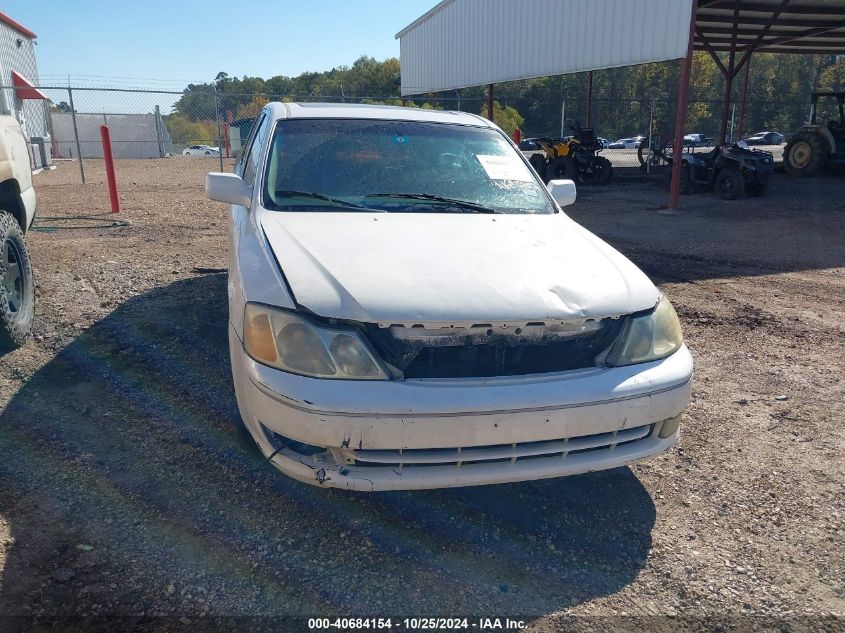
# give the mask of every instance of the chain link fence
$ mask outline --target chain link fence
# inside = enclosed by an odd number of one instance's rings
[[[39,180],[40,187],[78,183],[103,183],[105,174],[100,128],[104,125],[109,127],[113,155],[119,185],[128,184],[138,187],[167,187],[186,182],[186,174],[196,174],[197,186],[201,186],[208,171],[231,169],[240,155],[255,117],[266,104],[272,101],[293,102],[324,102],[402,105],[442,109],[470,109],[479,113],[484,100],[455,97],[407,100],[394,96],[292,95],[220,93],[211,85],[190,91],[180,91],[52,86],[37,87],[48,98],[38,102],[26,102],[27,108],[17,111],[27,134],[33,141],[32,168],[58,172]]]
[[[201,188],[207,171],[231,169],[242,150],[255,117],[267,102],[333,102],[401,105],[482,113],[487,112],[484,96],[463,97],[459,94],[403,100],[396,96],[383,96],[236,94],[218,92],[213,84],[183,91],[48,86],[39,88],[48,99],[28,103],[24,123],[27,133],[33,140],[33,166],[56,171],[39,182],[39,187],[105,181],[100,126],[109,126],[119,186],[146,188],[183,186],[187,182]],[[664,98],[610,99],[596,97],[591,101],[589,119],[597,134],[611,144],[603,151],[616,167],[640,167],[637,146],[651,132],[669,140],[674,134],[675,102]],[[512,106],[536,123],[523,126],[522,138],[540,137],[555,138],[572,134],[563,122],[570,120],[587,121],[587,103],[582,99],[569,99],[543,105],[543,117],[527,111],[524,103],[502,95],[501,107]],[[689,105],[687,133],[699,133],[717,141],[722,103],[692,100]],[[771,111],[786,112],[799,123],[804,104],[789,103],[771,105]],[[739,111],[732,110],[728,136],[739,139]],[[779,161],[783,146],[763,148],[773,152]],[[759,130],[745,129],[743,137]],[[786,134],[791,130],[773,129]],[[538,119],[547,122],[538,127]]]

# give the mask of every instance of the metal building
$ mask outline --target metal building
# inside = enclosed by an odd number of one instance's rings
[[[400,42],[401,88],[403,95],[450,90],[471,86],[681,58],[686,55],[691,3],[674,0],[522,0],[444,0],[396,35]]]
[[[84,158],[103,158],[103,149],[100,133],[100,126],[106,124],[110,129],[113,158],[121,159],[159,158],[172,155],[174,151],[172,140],[160,116],[156,113],[116,114],[106,114],[76,113],[76,131],[79,140],[78,149],[75,140],[73,114],[64,112],[50,112],[50,118],[55,137],[51,147],[56,158],[78,158],[78,152]]]
[[[35,87],[39,84],[35,52],[36,34],[0,11],[0,87],[0,114],[13,115],[20,121],[28,137],[49,137],[45,105],[47,97]]]

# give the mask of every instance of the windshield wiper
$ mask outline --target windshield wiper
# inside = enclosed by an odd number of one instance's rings
[[[278,196],[291,197],[302,197],[326,201],[335,206],[349,208],[371,211],[378,211],[380,210],[370,209],[364,206],[315,192],[310,192],[294,190],[278,190],[274,193]]]
[[[389,198],[419,200],[438,202],[448,204],[465,209],[471,210],[478,213],[495,214],[500,212],[490,207],[469,201],[431,194],[423,193],[372,193],[364,197],[369,198]]]

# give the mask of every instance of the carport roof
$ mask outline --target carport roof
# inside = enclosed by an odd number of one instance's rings
[[[697,3],[695,48],[712,53],[735,51],[741,60],[732,70],[741,69],[751,52],[845,54],[845,0],[612,0],[523,0],[519,2],[480,0],[444,0],[395,35],[400,41],[402,95],[410,95],[534,77],[571,73],[681,58],[686,55],[690,8]]]
[[[495,0],[444,0],[395,35],[400,41],[401,89],[403,96],[522,79],[579,72],[681,58],[687,53],[692,1],[666,0]]]
[[[712,52],[729,52],[734,38],[737,52],[742,54],[750,50],[757,52],[810,54],[845,54],[845,0],[697,0],[698,4],[696,19],[696,49]]]

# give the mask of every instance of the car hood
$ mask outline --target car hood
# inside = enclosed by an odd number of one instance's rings
[[[517,214],[505,215],[399,213],[267,212],[261,217],[261,225],[298,305],[322,316],[373,323],[441,327],[448,324],[519,323],[618,316],[654,307],[660,294],[646,276],[621,254],[561,213],[540,215]]]

